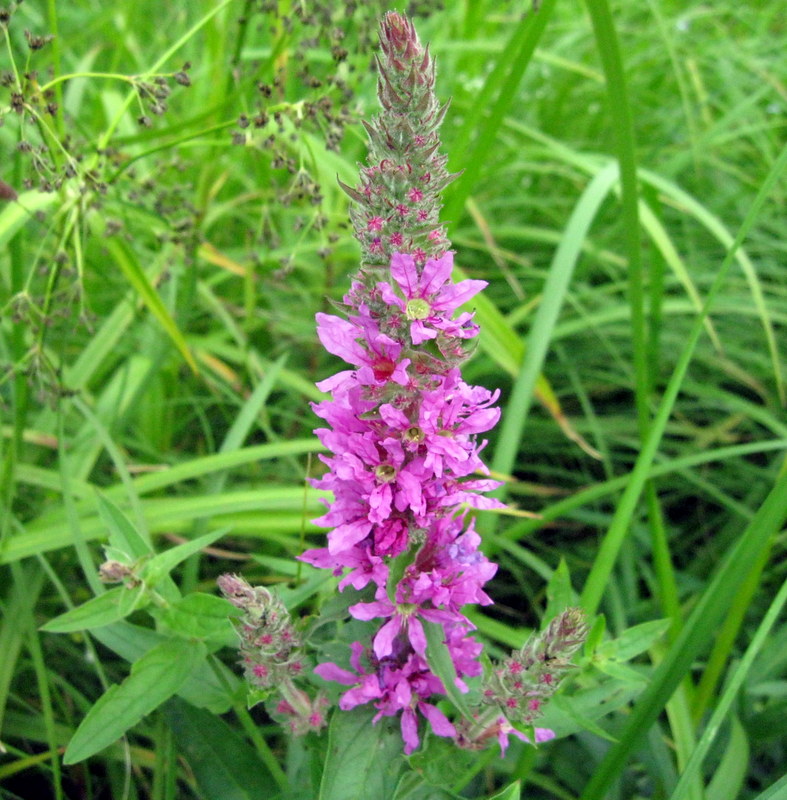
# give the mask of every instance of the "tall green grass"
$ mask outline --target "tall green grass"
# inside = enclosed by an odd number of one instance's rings
[[[590,644],[548,720],[562,738],[537,750],[523,746],[444,769],[442,796],[489,797],[518,781],[523,796],[538,798],[778,798],[785,792],[784,526],[787,509],[784,332],[787,322],[783,228],[787,65],[779,52],[785,29],[780,4],[566,3],[548,0],[523,17],[520,3],[482,1],[428,10],[415,24],[438,58],[438,94],[453,99],[443,131],[450,169],[464,172],[445,194],[445,216],[463,273],[490,281],[476,308],[482,343],[466,370],[471,380],[502,389],[503,422],[491,436],[486,459],[504,479],[510,512],[479,517],[486,552],[502,566],[490,589],[497,605],[472,616],[492,653],[518,645],[552,606],[579,600],[595,621]],[[241,0],[177,5],[28,2],[2,31],[1,69],[25,84],[26,113],[14,112],[11,84],[1,90],[0,178],[19,194],[0,208],[0,743],[0,796],[110,797],[259,797],[315,785],[313,760],[325,744],[293,742],[239,700],[231,650],[224,647],[202,674],[207,711],[177,697],[141,720],[124,739],[77,765],[62,764],[63,751],[90,707],[157,640],[140,615],[89,633],[42,633],[46,621],[106,590],[96,576],[108,530],[101,503],[114,503],[157,552],[222,528],[228,533],[172,572],[180,590],[212,592],[217,573],[240,569],[251,581],[278,584],[305,616],[332,591],[293,561],[306,542],[318,541],[319,494],[305,483],[319,468],[309,402],[321,397],[313,384],[335,367],[315,339],[313,316],[343,294],[358,257],[336,176],[350,184],[366,149],[360,118],[376,111],[370,56],[379,3],[364,4],[351,19],[346,4],[327,3],[323,30],[300,21],[297,2],[262,11]],[[29,50],[24,31],[57,36],[39,50]],[[160,117],[146,86],[170,91]]]

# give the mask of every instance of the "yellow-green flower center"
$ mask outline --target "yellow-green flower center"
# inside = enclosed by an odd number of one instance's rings
[[[405,311],[407,318],[411,320],[424,319],[428,317],[431,312],[431,307],[427,301],[421,298],[413,298],[407,302]]]
[[[383,482],[390,482],[394,480],[396,476],[396,471],[393,466],[386,464],[382,464],[375,467],[375,474],[378,479]]]
[[[419,426],[412,426],[403,431],[402,437],[405,442],[412,443],[420,443],[424,441],[425,437],[424,431]]]

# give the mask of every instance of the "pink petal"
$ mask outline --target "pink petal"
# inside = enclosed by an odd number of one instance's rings
[[[374,601],[366,603],[358,603],[350,606],[348,610],[353,617],[362,621],[369,621],[376,618],[386,618],[392,615],[394,611],[393,605],[388,601]]]
[[[413,256],[401,253],[394,253],[391,258],[390,271],[391,275],[403,291],[406,298],[411,299],[417,295],[418,287],[418,277]]]
[[[353,685],[358,683],[358,676],[346,670],[339,667],[335,663],[328,662],[317,665],[314,669],[314,673],[325,680],[337,682],[346,685]]]
[[[554,731],[550,729],[540,728],[535,728],[535,733],[536,743],[542,743],[553,739],[556,735]]]
[[[386,483],[376,487],[369,496],[369,503],[370,509],[368,517],[372,523],[379,524],[387,520],[391,513],[392,491],[390,484]]]
[[[383,658],[388,655],[393,651],[393,643],[401,629],[401,617],[397,616],[391,619],[384,625],[380,629],[374,638],[373,645],[375,655],[379,658]]]
[[[402,429],[409,426],[409,421],[406,415],[401,411],[386,403],[381,405],[379,409],[380,416],[387,425],[393,429]]]
[[[324,347],[331,353],[338,356],[351,364],[360,365],[363,361],[363,349],[356,341],[362,333],[357,326],[348,321],[336,316],[318,312],[316,315],[318,336]]]
[[[433,302],[431,307],[435,310],[453,310],[465,303],[487,286],[487,282],[482,280],[476,280],[468,279],[444,288]]]
[[[414,649],[418,654],[423,655],[426,653],[427,641],[421,622],[414,615],[408,619],[408,637]]]
[[[319,390],[327,393],[332,392],[350,380],[354,374],[354,371],[350,370],[345,370],[319,382],[316,385]]]
[[[341,566],[333,555],[329,553],[328,548],[315,548],[306,551],[296,558],[299,560],[319,568],[330,569],[334,569]]]
[[[461,423],[458,430],[462,433],[475,433],[484,432],[494,427],[497,423],[500,417],[500,409],[498,408],[480,410],[472,414]]]
[[[402,735],[405,745],[404,752],[409,755],[418,747],[419,743],[417,728],[417,721],[415,713],[412,709],[405,709],[402,714],[401,721],[401,729]]]
[[[349,549],[354,545],[364,539],[372,528],[372,524],[368,519],[362,518],[349,523],[344,524],[337,527],[330,533],[329,538],[328,548],[331,553],[335,555]]]
[[[456,729],[444,714],[435,706],[421,701],[418,705],[419,710],[429,722],[435,734],[441,736],[448,737],[452,737],[456,736]]]
[[[427,297],[436,293],[450,278],[453,267],[453,253],[448,251],[439,259],[428,260],[424,266],[421,278],[421,297]]]
[[[411,323],[410,330],[411,337],[414,344],[420,344],[426,341],[437,337],[437,332],[435,329],[425,326],[420,320],[416,320]]]
[[[367,703],[371,700],[379,698],[381,694],[376,676],[372,676],[373,682],[366,680],[362,685],[351,689],[344,693],[339,702],[339,708],[342,710],[349,710],[359,705]]]
[[[399,511],[403,511],[409,506],[416,514],[421,513],[421,509],[424,504],[422,493],[422,483],[418,478],[406,469],[403,469],[397,476],[397,486],[399,490],[396,497],[396,506]]]
[[[406,302],[396,294],[388,282],[380,282],[376,286],[380,292],[382,300],[389,305],[393,305],[397,307],[403,312],[406,308]]]

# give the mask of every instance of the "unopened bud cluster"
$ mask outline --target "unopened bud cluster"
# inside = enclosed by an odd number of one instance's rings
[[[263,586],[253,587],[237,575],[224,574],[218,580],[219,588],[228,600],[244,613],[236,625],[241,640],[240,649],[242,661],[247,678],[251,685],[261,689],[267,689],[277,685],[285,678],[299,675],[303,668],[300,656],[301,641],[292,624],[289,613],[279,599]]]
[[[300,636],[293,626],[289,613],[279,598],[263,586],[253,587],[237,575],[223,574],[217,582],[224,596],[243,613],[236,626],[240,637],[240,654],[246,677],[250,685],[258,691],[252,702],[278,695],[279,701],[268,705],[268,712],[289,727],[291,733],[301,735],[311,731],[319,731],[326,723],[327,700],[320,692],[314,697],[296,686],[294,681],[303,674],[303,667]]]
[[[587,627],[583,612],[577,608],[569,608],[553,619],[544,632],[531,637],[522,648],[503,661],[493,670],[486,683],[484,694],[485,702],[499,707],[508,719],[529,725],[541,716],[543,705],[555,691],[561,679],[572,666],[571,658],[587,637]]]
[[[380,41],[382,56],[377,58],[379,74],[378,95],[383,111],[369,123],[364,123],[369,137],[368,166],[362,168],[358,188],[342,187],[357,204],[349,210],[354,229],[362,248],[361,271],[369,268],[387,270],[394,253],[409,253],[420,267],[430,258],[440,258],[449,246],[443,226],[439,223],[440,193],[456,176],[446,170],[446,157],[440,153],[439,128],[448,106],[439,103],[434,92],[435,64],[427,49],[421,47],[412,23],[403,15],[388,13],[381,26]]]

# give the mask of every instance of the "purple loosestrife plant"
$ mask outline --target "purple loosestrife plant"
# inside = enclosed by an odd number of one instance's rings
[[[313,484],[335,496],[318,523],[330,528],[327,548],[309,550],[302,559],[341,575],[340,588],[374,586],[374,600],[349,606],[351,617],[378,624],[370,644],[354,643],[351,672],[328,662],[315,668],[318,675],[350,686],[340,700],[342,710],[372,702],[381,716],[400,715],[406,753],[418,746],[418,713],[427,719],[436,735],[456,737],[456,728],[431,700],[447,691],[428,661],[426,626],[436,626],[453,663],[458,689],[467,691],[463,678],[481,675],[480,646],[470,635],[473,627],[461,610],[468,604],[492,603],[482,588],[497,570],[479,551],[480,538],[460,506],[491,508],[502,505],[480,494],[498,483],[475,475],[485,472],[477,436],[495,426],[500,412],[493,405],[499,393],[465,384],[458,368],[467,355],[467,342],[479,333],[471,312],[455,313],[487,284],[479,280],[451,281],[453,257],[438,219],[440,191],[453,177],[445,171],[445,157],[439,154],[438,128],[445,112],[434,96],[435,63],[419,42],[410,21],[392,11],[382,20],[378,91],[383,111],[367,128],[371,143],[368,167],[362,168],[359,188],[344,187],[356,204],[350,211],[356,235],[362,246],[362,266],[342,304],[348,318],[318,313],[318,336],[326,349],[353,367],[317,384],[332,397],[313,408],[328,426],[315,431],[331,455],[323,458],[329,472]]]
[[[504,750],[510,733],[530,741],[509,720],[529,726],[534,741],[543,741],[553,734],[531,726],[585,634],[580,611],[563,612],[544,634],[487,674],[476,704],[464,703],[465,715],[455,725],[436,704],[448,694],[468,693],[468,681],[482,678],[481,645],[471,636],[474,627],[462,611],[468,604],[492,604],[483,588],[498,568],[479,551],[480,539],[466,508],[495,509],[503,504],[482,494],[500,484],[491,479],[479,455],[486,442],[477,438],[496,424],[501,413],[494,405],[500,393],[463,382],[460,369],[479,330],[472,313],[458,310],[487,285],[483,280],[452,281],[453,256],[439,219],[441,190],[456,176],[447,173],[437,132],[447,109],[434,97],[435,64],[406,17],[390,11],[381,23],[378,93],[383,111],[366,126],[370,141],[369,165],[362,168],[358,187],[342,186],[354,202],[349,213],[362,250],[361,267],[339,307],[345,316],[317,314],[317,333],[324,347],[351,367],[317,384],[330,398],[312,407],[327,425],[315,431],[330,455],[321,456],[328,470],[312,484],[334,495],[318,524],[328,528],[327,547],[308,550],[300,559],[340,577],[339,590],[365,591],[369,599],[349,605],[349,617],[373,629],[365,641],[353,641],[345,666],[325,661],[313,670],[320,678],[347,686],[338,703],[342,711],[372,703],[380,717],[399,716],[406,754],[419,745],[419,717],[424,717],[436,735],[453,738],[462,747],[479,747],[496,738]],[[252,685],[284,685],[293,695],[291,650],[282,647],[278,655],[261,647],[259,604],[273,608],[269,593],[262,595],[227,575],[221,590],[245,612],[239,629],[244,667]],[[299,692],[302,709],[291,715],[298,730],[320,727],[322,703]],[[280,608],[278,624],[295,636]],[[285,709],[296,706],[287,692],[282,692]]]

